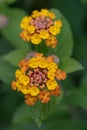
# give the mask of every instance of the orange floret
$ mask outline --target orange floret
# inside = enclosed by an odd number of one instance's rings
[[[37,97],[33,97],[33,96],[27,94],[26,96],[25,94],[25,103],[30,106],[33,106],[37,100]]]
[[[50,92],[46,90],[44,90],[40,92],[39,97],[39,98],[42,102],[43,103],[47,103],[50,99]]]
[[[63,70],[58,69],[56,73],[56,78],[59,80],[64,80],[66,77],[66,72],[62,71]]]
[[[51,91],[51,95],[58,96],[61,94],[60,87],[61,86],[57,86],[55,90]]]

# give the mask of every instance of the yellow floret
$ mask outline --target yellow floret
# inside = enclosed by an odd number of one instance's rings
[[[28,86],[29,81],[29,77],[25,75],[21,75],[18,79],[20,83],[26,86],[27,84]]]
[[[54,80],[55,76],[55,72],[51,70],[47,72],[49,73],[47,74],[49,79]]]
[[[42,60],[38,63],[39,67],[44,68],[48,67],[47,66],[47,62],[43,60]]]
[[[34,68],[38,67],[38,59],[36,58],[31,58],[29,61],[29,67]]]
[[[55,22],[54,20],[54,25],[59,28],[62,27],[62,23],[61,20],[56,20]]]
[[[36,33],[31,36],[31,41],[32,43],[37,45],[38,44],[41,42],[41,38],[38,36],[40,35]]]
[[[27,28],[29,24],[29,20],[28,16],[27,16],[23,18],[21,23],[20,26],[22,29],[27,29]]]
[[[21,89],[23,85],[20,84],[18,80],[16,83],[16,87],[18,91],[21,91]]]
[[[30,86],[23,86],[21,90],[22,93],[25,94],[29,94],[29,90]]]
[[[56,26],[51,26],[49,30],[49,32],[53,35],[58,35],[56,34],[60,33],[60,28],[59,28]]]
[[[49,34],[47,30],[41,30],[39,36],[40,38],[45,39],[49,38]]]
[[[41,9],[41,10],[40,14],[46,16],[48,16],[49,11],[46,9]]]
[[[36,58],[31,58],[30,60],[29,58],[29,63],[36,62]]]
[[[37,10],[35,10],[33,11],[31,16],[34,18],[36,18],[40,16],[40,12]]]
[[[48,89],[51,90],[55,90],[55,89],[58,85],[56,81],[54,80],[48,80],[46,84]]]
[[[50,18],[54,19],[56,17],[54,13],[53,12],[49,12],[48,15]]]
[[[21,74],[22,76],[24,74],[24,72],[18,69],[17,69],[15,73],[16,78],[19,78]]]
[[[51,71],[55,72],[56,71],[58,67],[56,63],[52,62],[50,62],[47,67],[48,70]]]
[[[38,67],[38,63],[36,62],[32,62],[34,63],[29,63],[29,66],[32,68],[37,68]]]
[[[35,27],[32,25],[31,25],[27,27],[27,29],[29,32],[31,34],[35,32]]]
[[[37,96],[39,94],[40,90],[36,87],[30,87],[29,92],[30,95],[33,96]]]

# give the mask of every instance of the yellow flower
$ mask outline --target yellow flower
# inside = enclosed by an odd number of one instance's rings
[[[38,67],[38,63],[37,62],[33,62],[28,65],[32,68],[37,68]]]
[[[30,87],[29,92],[30,95],[33,96],[37,96],[39,94],[40,90],[36,87]]]
[[[46,9],[41,9],[41,11],[34,10],[31,15],[32,16],[27,17],[29,16],[24,17],[22,21],[21,22],[20,26],[23,30],[21,34],[20,32],[20,36],[23,40],[28,41],[32,41],[30,42],[37,45],[39,44],[43,41],[41,40],[46,40],[46,44],[47,46],[51,46],[52,48],[56,48],[55,47],[57,44],[57,39],[54,39],[53,43],[52,40],[53,38],[51,39],[50,37],[52,36],[53,37],[53,35],[55,36],[60,33],[61,25],[62,27],[62,22],[59,20],[52,20],[56,17],[54,13],[55,12],[52,12]]]
[[[38,10],[34,10],[32,13],[32,17],[35,18],[37,18],[40,14]]]
[[[18,69],[17,69],[15,73],[16,78],[19,78],[23,73],[24,75],[24,72]]]
[[[55,76],[55,72],[51,70],[47,72],[49,73],[47,74],[49,79],[54,80]]]
[[[44,68],[46,68],[48,64],[47,60],[45,59],[41,59],[38,63],[39,67]]]
[[[35,53],[29,54],[28,54],[26,58],[22,60],[19,64],[19,69],[17,69],[15,73],[16,79],[15,81],[12,81],[12,89],[14,90],[21,91],[25,96],[25,100],[26,104],[30,105],[34,105],[39,99],[42,103],[46,103],[50,101],[52,95],[53,96],[59,96],[60,94],[60,88],[56,80],[64,80],[66,77],[66,73],[58,68],[55,57],[53,55],[51,56],[46,57],[41,53],[33,52]]]
[[[47,30],[41,30],[39,36],[40,38],[45,39],[49,38],[49,34]]]
[[[21,23],[20,26],[22,29],[26,29],[28,25],[29,21],[28,16],[27,16],[23,18]]]
[[[31,34],[35,32],[35,27],[32,25],[31,25],[27,27],[27,30],[30,32],[28,33],[32,33]]]
[[[49,11],[46,9],[41,9],[41,14],[45,16],[48,16]]]
[[[31,58],[29,61],[29,67],[33,68],[37,68],[38,66],[38,59],[36,58]]]
[[[52,71],[55,72],[56,71],[58,67],[56,63],[52,62],[50,62],[47,67],[47,69]]]
[[[36,33],[31,36],[31,41],[32,43],[37,45],[38,44],[41,42],[41,38],[38,36],[40,35]]]
[[[47,64],[43,62],[39,62],[39,67],[44,68],[48,67],[47,66]]]
[[[53,12],[49,12],[48,15],[50,18],[54,19],[56,17],[54,13]]]
[[[59,28],[62,27],[62,23],[61,20],[56,20],[55,22],[54,20],[54,25]]]
[[[24,94],[29,94],[29,92],[30,86],[24,86],[21,88],[21,92]]]
[[[51,26],[49,30],[49,32],[53,35],[58,35],[56,34],[60,33],[60,28],[59,28],[56,26]]]
[[[18,80],[16,83],[16,87],[18,91],[21,91],[21,89],[23,85],[20,84]]]
[[[28,86],[29,81],[29,77],[25,75],[20,75],[18,79],[20,83],[26,86],[27,84]]]
[[[37,59],[36,58],[32,58],[30,59],[29,60],[29,64],[33,62],[36,62]]]
[[[54,80],[48,80],[46,84],[49,91],[50,90],[54,90],[58,85],[56,81]]]

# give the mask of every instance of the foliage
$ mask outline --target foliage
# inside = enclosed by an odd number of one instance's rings
[[[33,129],[38,130],[50,130],[55,128],[55,130],[60,130],[64,129],[71,130],[78,130],[87,129],[87,125],[86,123],[87,119],[85,115],[87,115],[87,72],[87,55],[86,50],[87,46],[86,41],[87,43],[87,29],[86,10],[87,12],[86,4],[86,0],[66,0],[65,2],[62,0],[48,0],[49,4],[45,1],[36,3],[34,0],[30,1],[30,6],[28,0],[22,1],[24,0],[3,0],[0,3],[0,15],[5,15],[8,19],[8,24],[0,30],[0,98],[0,126],[0,130],[25,130],[23,129],[29,130]],[[51,99],[51,100],[48,104],[44,105],[39,102],[34,106],[30,107],[24,104],[23,97],[20,93],[14,92],[11,89],[11,82],[14,78],[14,74],[20,60],[25,57],[28,53],[34,50],[38,50],[36,51],[42,52],[46,55],[54,54],[57,55],[60,61],[58,66],[63,70],[64,70],[68,73],[67,80],[62,83],[60,83],[62,87],[62,91],[64,90],[60,96],[61,97]],[[61,32],[57,37],[58,41],[58,45],[55,49],[47,48],[44,44],[44,40],[42,45],[37,46],[33,46],[29,43],[24,42],[19,36],[21,30],[19,26],[20,22],[23,17],[31,12],[31,10],[43,8],[47,7],[56,14],[56,19],[59,19],[63,22],[63,26]],[[41,127],[39,129],[34,121]],[[79,70],[83,71],[75,72]],[[76,73],[68,74],[72,72]],[[42,120],[43,122],[41,126]],[[82,64],[81,66],[80,61]]]

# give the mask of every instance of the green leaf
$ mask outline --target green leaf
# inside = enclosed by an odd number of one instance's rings
[[[84,93],[81,91],[77,91],[75,96],[76,97],[75,100],[75,104],[81,107],[86,110],[87,110],[87,93]],[[78,92],[78,95],[77,93]]]
[[[54,120],[56,122],[48,123],[50,124],[45,124],[38,129],[35,125],[30,123],[23,125],[13,125],[6,129],[7,130],[26,130],[24,129],[28,130],[32,130],[30,129],[35,130],[54,130],[52,129],[59,130],[65,130],[63,129],[68,130],[84,130],[82,129],[86,130],[87,128],[87,123],[85,121],[79,120],[65,119],[60,120],[60,119],[56,121]]]
[[[32,122],[32,120],[30,114],[29,107],[25,104],[24,104],[19,107],[18,108],[15,113],[12,120],[13,124],[25,124],[31,122]]]
[[[81,83],[81,84],[79,88],[76,88],[76,87],[70,91],[69,90],[69,94],[65,96],[67,97],[65,98],[64,98],[67,102],[68,104],[73,105],[79,106],[84,109],[87,110],[87,72],[83,77]]]
[[[7,53],[13,49],[13,46],[12,48],[11,44],[8,43],[4,38],[0,37],[0,55],[3,55]],[[5,48],[5,46],[6,46],[6,47]]]
[[[82,78],[80,88],[81,92],[85,93],[86,95],[87,93],[87,71]]]
[[[0,58],[0,79],[6,83],[12,83],[10,82],[14,79],[14,75],[16,68],[8,63],[4,61]]]
[[[27,43],[21,39],[19,35],[21,31],[20,27],[20,23],[23,17],[27,15],[26,14],[23,10],[17,9],[16,8],[14,9],[11,8],[11,9],[7,7],[3,6],[0,6],[0,13],[2,13],[2,14],[7,16],[9,21],[8,25],[0,31],[2,31],[2,33],[10,43],[11,44],[15,47],[18,48],[20,48],[28,50],[30,45],[31,44]]]
[[[84,4],[87,4],[87,0],[82,0],[80,1]]]
[[[78,106],[86,110],[87,110],[87,93],[84,92],[80,89],[73,89],[75,90],[71,90],[73,91],[68,93],[70,94],[66,97],[65,101],[66,99],[67,104],[71,105]]]
[[[11,4],[17,1],[18,0],[6,0],[4,1],[8,4]]]
[[[35,106],[31,107],[30,110],[31,116],[35,121],[38,125],[40,127],[41,126],[41,122],[50,115],[53,111],[54,110],[55,110],[56,105],[59,103],[62,98],[62,93],[60,97],[54,97],[54,98],[50,100],[50,102],[46,104],[41,104],[39,101],[36,105],[35,103]]]
[[[43,40],[41,44],[37,45],[33,45],[35,46],[33,47],[35,51],[40,52],[38,53],[43,53],[45,56],[47,54],[49,50],[47,49],[49,49],[46,45],[45,41]]]
[[[24,59],[27,53],[25,50],[21,50],[17,49],[13,51],[12,51],[7,55],[4,56],[3,59],[8,62],[12,64],[13,65],[18,66],[18,64],[20,61],[20,60]]]
[[[71,29],[69,24],[65,18],[64,17],[59,10],[55,9],[51,9],[51,11],[53,11],[56,15],[56,20],[61,20],[63,25],[61,29],[61,31],[59,35],[57,36],[58,42],[58,44],[56,48],[55,49],[51,49],[51,47],[48,53],[49,54],[53,54],[57,55],[60,59],[60,60],[67,57],[71,56],[72,52],[73,44],[73,39]]]
[[[59,105],[60,100],[62,99],[63,93],[58,97],[53,97],[50,101],[50,102],[46,104],[42,104],[41,102],[37,102],[34,106],[29,106],[31,107],[23,105],[19,107],[15,114],[13,118],[13,123],[19,123],[28,122],[30,119],[30,115],[32,118],[32,120],[33,118],[38,125],[39,126],[41,126],[41,122],[46,118],[48,117],[48,115],[52,113],[55,108],[58,103]]]
[[[76,57],[78,61],[79,60],[84,65],[85,70],[87,71],[87,49],[86,48],[87,48],[87,44],[86,44],[87,43],[87,36],[82,34],[82,32],[81,35],[78,36],[78,35],[76,36],[78,38],[76,39],[76,44],[75,44],[74,53],[73,53],[74,57]],[[82,44],[82,43],[84,43]],[[81,31],[80,31],[81,32]]]
[[[60,68],[68,73],[80,70],[84,69],[83,68],[81,64],[79,62],[72,58],[66,58],[61,61],[60,62],[59,66]]]

